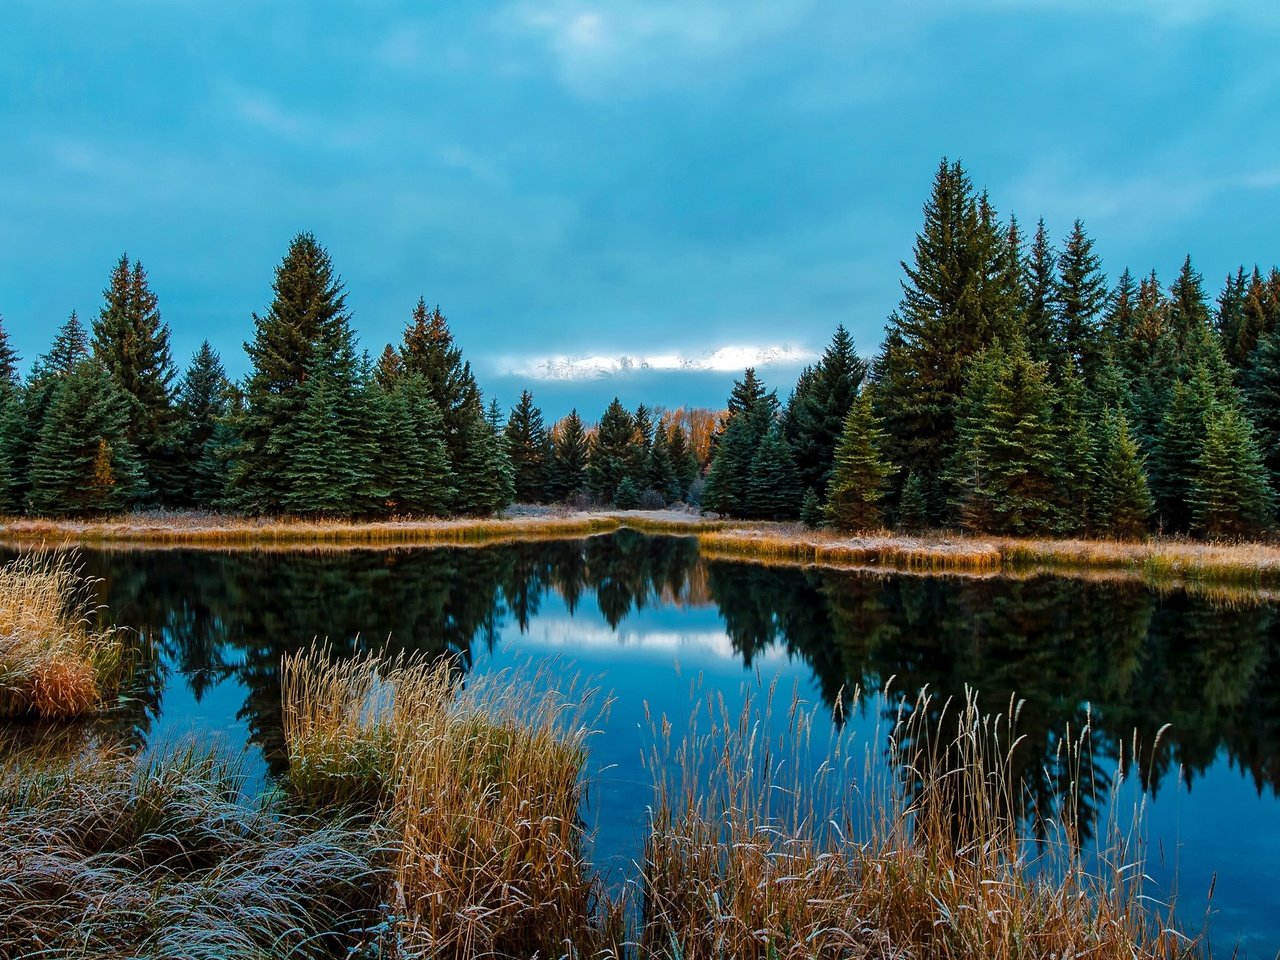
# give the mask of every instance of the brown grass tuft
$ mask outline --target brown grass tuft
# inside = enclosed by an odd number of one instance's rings
[[[129,651],[119,630],[95,631],[90,626],[96,610],[91,598],[91,584],[82,578],[67,555],[28,554],[0,568],[0,717],[16,718],[29,717],[64,720],[90,713],[115,694],[129,669]]]

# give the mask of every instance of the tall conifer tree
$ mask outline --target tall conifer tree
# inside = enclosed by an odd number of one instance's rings
[[[122,254],[104,291],[104,304],[93,326],[93,352],[106,367],[129,401],[129,437],[138,454],[155,497],[164,504],[177,504],[184,499],[180,441],[173,386],[176,374],[170,352],[168,327],[161,319],[157,302],[142,264]]]
[[[541,410],[534,404],[531,392],[524,389],[517,405],[512,410],[505,429],[507,445],[514,473],[514,499],[521,503],[540,503],[545,501],[548,464],[550,449],[549,439]]]
[[[837,450],[826,508],[826,518],[832,525],[844,530],[862,530],[878,528],[885,524],[882,505],[888,482],[895,469],[884,457],[885,435],[874,411],[870,389],[864,389],[854,400],[846,416]]]
[[[567,501],[587,488],[589,451],[590,447],[585,428],[575,408],[561,422],[553,433],[553,454],[550,472],[549,497],[554,502]]]
[[[820,498],[825,494],[844,421],[866,374],[866,364],[856,353],[853,340],[844,326],[840,324],[818,364],[808,376],[802,376],[789,402],[784,420],[786,435],[794,453],[802,489],[812,487]]]

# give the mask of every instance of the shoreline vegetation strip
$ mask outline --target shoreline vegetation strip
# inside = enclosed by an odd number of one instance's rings
[[[12,546],[164,546],[214,549],[474,545],[561,539],[604,534],[631,527],[645,533],[696,536],[705,556],[833,567],[963,575],[1019,574],[1049,571],[1068,575],[1096,571],[1124,572],[1152,582],[1200,581],[1246,587],[1280,586],[1280,546],[1254,542],[1224,543],[1158,538],[1142,541],[978,537],[959,534],[904,536],[883,532],[852,536],[806,529],[794,524],[707,519],[670,511],[609,511],[605,512],[499,518],[361,522],[313,521],[302,519],[253,519],[213,514],[144,514],[95,521],[0,519],[0,543]]]

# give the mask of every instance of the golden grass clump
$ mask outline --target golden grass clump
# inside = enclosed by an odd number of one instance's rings
[[[394,937],[402,955],[441,957],[577,955],[599,951],[617,925],[617,917],[597,914],[598,885],[584,854],[584,828],[579,816],[591,694],[557,688],[547,671],[519,681],[507,674],[471,678],[464,689],[452,664],[412,658],[380,659],[374,655],[338,663],[321,651],[287,657],[282,675],[290,766],[289,790],[309,803],[322,804],[335,798],[377,804],[391,829],[395,852],[394,884],[388,898],[397,921]]]
[[[34,718],[64,720],[90,713],[116,693],[128,669],[128,648],[119,630],[94,631],[90,622],[96,610],[91,597],[91,584],[81,577],[66,555],[29,554],[0,567],[0,718]]]
[[[832,957],[1035,958],[1082,956],[1128,960],[1199,955],[1199,947],[1154,913],[1142,893],[1142,866],[1127,831],[1111,828],[1105,849],[1094,858],[1080,853],[1073,798],[1064,798],[1047,840],[1028,840],[1020,827],[1025,811],[1014,782],[1016,706],[1005,715],[982,716],[974,698],[953,713],[923,696],[899,714],[887,756],[864,752],[861,762],[837,740],[828,753],[812,747],[810,719],[793,699],[783,732],[770,740],[771,710],[747,706],[735,717],[721,701],[708,705],[709,731],[674,744],[666,726],[654,759],[657,795],[646,853],[641,955],[683,960]],[[1075,751],[1087,749],[1087,733],[1073,741]]]

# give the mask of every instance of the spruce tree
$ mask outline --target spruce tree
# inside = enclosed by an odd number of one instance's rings
[[[1179,382],[1174,385],[1172,395],[1161,421],[1155,446],[1149,460],[1151,491],[1154,498],[1157,518],[1162,529],[1173,532],[1187,532],[1192,522],[1191,495],[1197,463],[1201,456],[1205,437],[1205,419],[1214,401],[1205,377],[1197,377],[1195,381],[1188,383]]]
[[[105,366],[97,359],[83,359],[57,380],[30,461],[30,507],[33,512],[46,515],[81,515],[115,511],[135,505],[146,493],[140,462],[128,436],[129,418],[128,401]]]
[[[1107,300],[1106,280],[1101,271],[1100,260],[1092,251],[1093,241],[1086,233],[1082,221],[1076,220],[1059,258],[1056,298],[1058,320],[1056,360],[1060,365],[1070,364],[1090,382],[1097,371],[1099,339],[1099,318]]]
[[[548,495],[552,502],[564,502],[587,489],[587,474],[590,445],[585,428],[575,408],[561,422],[553,433],[553,452],[548,489]]]
[[[1057,428],[1053,418],[1057,396],[1048,379],[1047,365],[1034,361],[1020,339],[1007,349],[994,347],[973,363],[966,388],[959,429],[961,442],[953,468],[960,515],[969,528],[1004,535],[1040,535],[1054,530],[1061,520],[1057,497],[1061,485]]]
[[[684,426],[678,419],[672,419],[667,432],[669,453],[675,477],[677,493],[675,499],[682,500],[687,497],[689,489],[700,474],[700,467]]]
[[[387,429],[382,441],[380,459],[389,469],[384,481],[393,510],[407,515],[442,515],[448,512],[455,495],[443,431],[443,421],[426,379],[418,373],[406,373],[394,380],[388,388],[377,381],[371,391],[375,403],[385,403]]]
[[[18,370],[19,356],[12,346],[7,332],[4,327],[3,318],[0,316],[0,398],[18,388],[20,381]]]
[[[245,411],[234,421],[240,440],[228,479],[230,499],[240,508],[256,514],[306,506],[290,493],[290,486],[299,469],[289,445],[298,439],[296,424],[308,402],[312,405],[312,416],[323,402],[339,402],[336,396],[316,396],[315,389],[305,396],[302,389],[312,364],[350,381],[349,371],[335,369],[340,354],[342,366],[353,366],[353,340],[342,287],[327,253],[310,232],[295,236],[274,277],[272,302],[264,315],[254,315],[254,338],[244,345],[252,367],[246,383]]]
[[[855,399],[845,419],[838,447],[825,510],[826,519],[835,527],[846,530],[866,530],[884,526],[882,504],[889,479],[897,469],[884,458],[885,434],[874,411],[870,390],[864,389]]]
[[[355,462],[340,422],[341,394],[347,387],[332,357],[317,348],[298,391],[300,403],[299,415],[284,429],[281,443],[283,493],[278,508],[292,514],[336,517],[348,517],[357,512],[356,505],[363,483],[363,465]]]
[[[824,521],[824,508],[815,491],[811,488],[807,488],[802,501],[800,512],[800,521],[808,529],[816,529]]]
[[[464,448],[465,438],[471,429],[472,405],[479,402],[479,390],[469,364],[463,360],[461,349],[456,344],[446,318],[437,307],[429,312],[421,296],[404,333],[400,352],[404,370],[422,375],[430,385],[432,393],[442,418],[451,467],[455,473],[461,473],[461,463],[469,455]]]
[[[635,425],[633,416],[615,396],[604,412],[591,445],[587,473],[591,491],[602,501],[608,503],[613,502],[620,483],[632,473],[635,457],[634,447]]]
[[[1122,410],[1116,409],[1105,415],[1102,424],[1097,473],[1097,491],[1094,501],[1094,526],[1096,534],[1123,539],[1137,539],[1146,533],[1154,507],[1138,445],[1130,435],[1127,421]]]
[[[768,520],[789,520],[798,517],[801,501],[799,475],[791,449],[780,423],[774,423],[765,434],[754,452],[747,479],[748,515]]]
[[[546,489],[550,444],[541,409],[534,405],[531,392],[524,390],[505,427],[506,439],[514,473],[514,499],[521,503],[541,503],[547,499]]]
[[[632,477],[628,475],[623,477],[617,488],[613,501],[613,506],[620,510],[634,510],[640,506],[640,492]]]
[[[168,326],[161,320],[157,298],[151,289],[142,263],[121,256],[104,291],[104,304],[93,326],[93,352],[110,373],[129,402],[129,439],[141,458],[144,473],[158,502],[175,505],[184,499],[184,481],[180,462],[181,450],[173,386],[176,374],[170,352]]]
[[[1026,301],[1023,334],[1034,357],[1039,360],[1050,360],[1054,352],[1058,327],[1057,311],[1058,287],[1056,266],[1057,256],[1049,240],[1045,222],[1040,219],[1024,267],[1024,284],[1026,291]]]
[[[1097,476],[1096,444],[1095,440],[1096,420],[1091,416],[1083,375],[1077,372],[1072,364],[1061,371],[1061,384],[1057,394],[1054,418],[1058,439],[1057,475],[1058,479],[1057,506],[1059,510],[1057,531],[1068,536],[1090,533]]]
[[[856,353],[853,340],[844,326],[840,324],[818,364],[808,376],[802,376],[789,402],[784,420],[787,438],[792,448],[802,487],[812,487],[821,498],[827,489],[836,449],[845,419],[866,374],[866,364]]]
[[[928,514],[923,486],[919,476],[911,472],[904,482],[897,512],[897,529],[910,533],[920,533],[928,527]]]
[[[1215,325],[1228,360],[1235,369],[1240,370],[1246,367],[1249,357],[1256,344],[1259,330],[1245,328],[1245,304],[1249,287],[1242,265],[1235,275],[1227,274],[1223,289],[1218,296]]]
[[[206,458],[206,448],[213,438],[218,426],[231,412],[230,384],[219,356],[206,339],[193,357],[178,389],[176,407],[178,422],[176,434],[180,452],[178,481],[173,500],[182,505],[209,508],[215,506],[222,498],[225,477],[213,458]]]
[[[1261,338],[1250,357],[1247,371],[1244,377],[1243,390],[1248,402],[1248,408],[1258,432],[1259,442],[1264,453],[1272,488],[1280,492],[1280,327]]]
[[[1195,533],[1211,538],[1232,537],[1257,537],[1266,532],[1274,516],[1274,499],[1261,453],[1248,420],[1240,409],[1231,405],[1216,405],[1206,418],[1202,452],[1198,459],[1191,494]]]
[[[776,392],[766,390],[752,368],[747,368],[742,380],[736,380],[732,389],[722,431],[716,444],[701,501],[704,508],[722,514],[743,517],[751,517],[751,501],[749,487],[756,451],[773,425],[777,412]]]
[[[514,494],[514,473],[503,434],[493,427],[478,396],[465,409],[465,416],[462,421],[459,446],[463,457],[454,470],[456,490],[455,507],[459,513],[480,516],[487,516],[505,509],[512,501]]]
[[[912,264],[904,263],[903,296],[897,311],[890,317],[882,360],[878,364],[878,402],[890,438],[889,459],[929,481],[931,520],[945,520],[954,496],[943,468],[953,460],[957,444],[956,414],[968,360],[989,346],[1010,336],[1019,319],[1010,313],[1017,303],[1009,286],[1009,272],[1000,266],[1009,255],[1002,231],[996,230],[990,206],[984,200],[981,205],[962,166],[942,161],[936,174],[931,195],[924,208],[924,224],[916,239]]]
[[[685,487],[678,481],[672,459],[668,432],[660,422],[656,426],[653,442],[650,446],[643,474],[645,490],[657,492],[666,504],[682,498]]]

